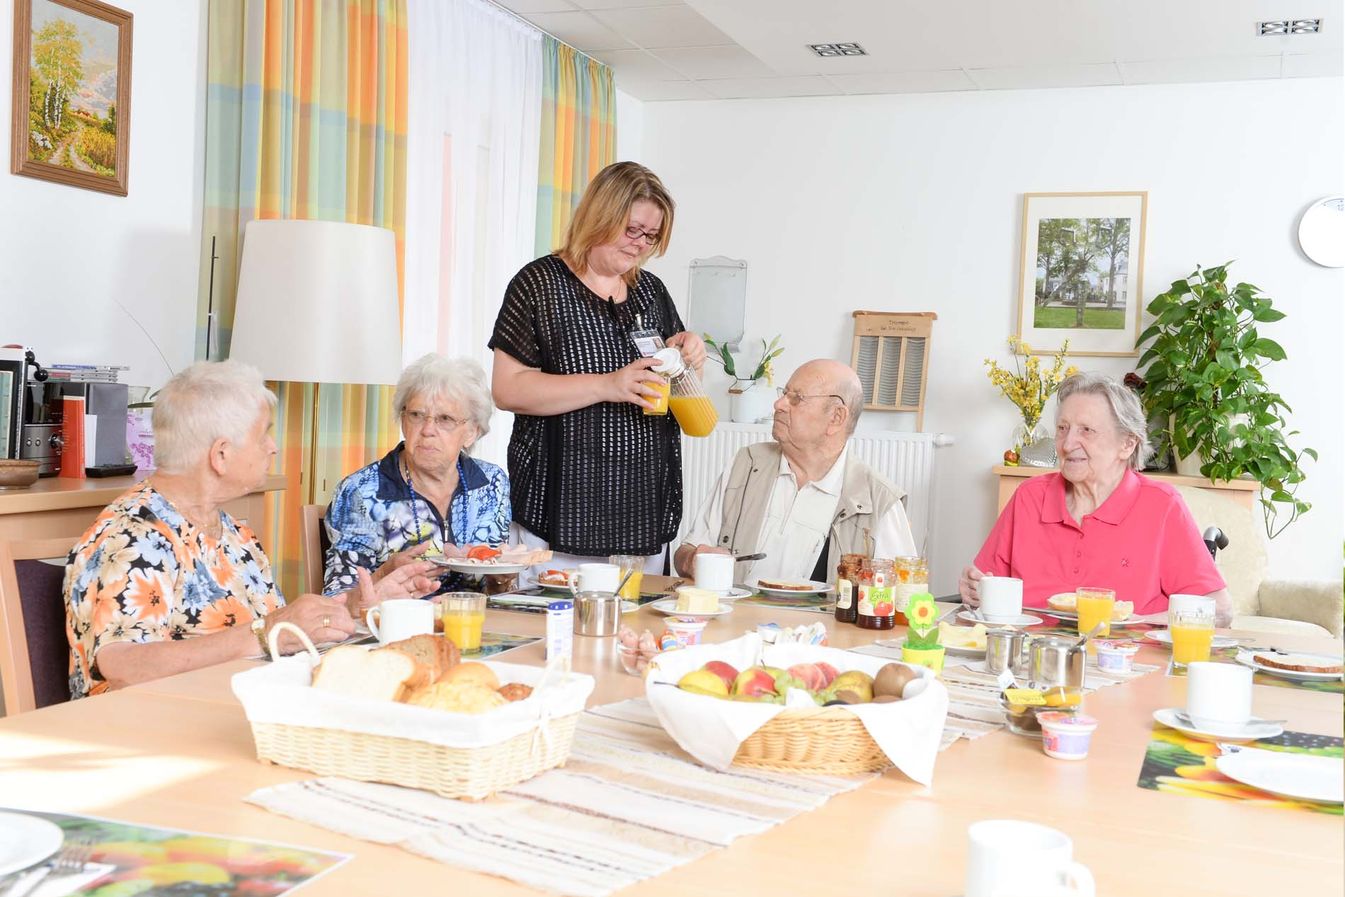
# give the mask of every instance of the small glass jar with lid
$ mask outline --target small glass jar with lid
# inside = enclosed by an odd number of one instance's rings
[[[863,554],[842,554],[837,567],[837,579],[836,583],[837,597],[834,614],[836,621],[855,624],[857,612],[857,588],[861,573],[869,559]]]
[[[896,626],[894,600],[895,571],[892,559],[875,558],[861,571],[859,579],[856,624],[860,628],[876,630],[888,630]]]
[[[898,625],[907,625],[905,610],[912,595],[929,592],[929,579],[926,559],[916,556],[897,557],[894,563],[895,576],[896,580],[895,584],[894,601],[896,621]]]

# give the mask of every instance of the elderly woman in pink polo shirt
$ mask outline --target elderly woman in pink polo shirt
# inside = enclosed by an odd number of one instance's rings
[[[1028,479],[1015,491],[971,566],[963,570],[958,587],[964,601],[973,607],[979,603],[978,582],[986,573],[1023,579],[1024,606],[1044,607],[1049,596],[1088,585],[1114,589],[1119,600],[1133,601],[1137,615],[1165,612],[1171,593],[1213,596],[1219,625],[1226,625],[1232,613],[1227,589],[1184,502],[1172,487],[1137,473],[1151,453],[1142,406],[1133,392],[1110,377],[1082,372],[1064,381],[1059,388],[1056,436],[1060,472]]]

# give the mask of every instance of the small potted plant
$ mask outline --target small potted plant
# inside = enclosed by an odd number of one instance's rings
[[[779,334],[768,343],[762,339],[762,355],[749,377],[739,374],[735,359],[726,345],[717,343],[706,333],[703,338],[709,350],[708,358],[719,364],[728,376],[733,377],[735,381],[729,391],[730,399],[730,417],[734,422],[751,423],[770,417],[776,396],[771,388],[773,384],[773,360],[783,353],[784,348],[779,345]]]
[[[906,615],[908,622],[908,632],[902,648],[902,660],[907,663],[925,666],[937,673],[941,672],[945,658],[945,649],[940,642],[937,607],[931,594],[923,593],[912,596],[906,608]]]

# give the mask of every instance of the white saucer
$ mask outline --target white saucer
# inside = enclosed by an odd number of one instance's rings
[[[1233,742],[1237,743],[1253,741],[1278,736],[1285,730],[1281,724],[1267,722],[1254,718],[1243,724],[1206,723],[1200,728],[1190,726],[1177,719],[1176,708],[1163,708],[1153,712],[1153,718],[1163,725],[1177,730],[1198,740]]]
[[[788,589],[768,588],[757,584],[756,590],[766,596],[778,597],[801,596],[817,596],[824,595],[833,591],[833,586],[829,583],[808,580],[809,589]]]
[[[677,599],[664,599],[653,602],[648,606],[661,613],[688,619],[699,619],[719,616],[732,613],[733,609],[732,604],[720,603],[718,611],[694,613],[681,611],[676,609]]]
[[[1016,617],[1005,620],[996,620],[982,619],[975,616],[973,610],[963,610],[956,615],[956,619],[970,623],[981,623],[988,628],[1001,627],[1024,627],[1043,623],[1041,617],[1029,614],[1020,614]]]
[[[1288,679],[1303,681],[1330,681],[1342,679],[1342,673],[1315,672],[1288,670],[1270,666],[1257,662],[1254,658],[1255,652],[1248,650],[1239,651],[1235,659],[1239,663],[1250,667],[1258,671]],[[1293,652],[1301,656],[1319,658],[1324,661],[1339,660],[1327,655],[1316,655],[1303,652]]]
[[[431,559],[434,563],[460,573],[471,575],[506,575],[520,573],[528,569],[533,565],[523,564],[507,564],[484,562],[473,562],[462,559]]]
[[[1162,644],[1170,648],[1172,644],[1172,638],[1169,630],[1155,630],[1145,633],[1143,637]],[[1210,648],[1215,649],[1237,646],[1239,643],[1237,639],[1215,635],[1212,640]]]
[[[62,830],[52,822],[38,817],[12,812],[0,812],[0,877],[34,865],[48,858],[61,848],[64,838]]]
[[[1219,772],[1234,780],[1271,793],[1294,799],[1340,805],[1345,797],[1345,764],[1338,758],[1247,748],[1217,757],[1214,763]]]

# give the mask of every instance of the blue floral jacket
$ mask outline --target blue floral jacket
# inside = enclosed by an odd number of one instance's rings
[[[332,595],[358,586],[356,568],[375,570],[391,555],[428,541],[440,552],[446,542],[458,545],[505,543],[511,520],[509,482],[501,467],[461,454],[458,461],[459,484],[451,500],[448,521],[421,495],[414,494],[401,474],[399,461],[404,444],[400,444],[384,457],[345,478],[338,486],[325,518],[331,547],[326,554],[324,594]],[[444,591],[458,587],[458,575],[445,578]]]

